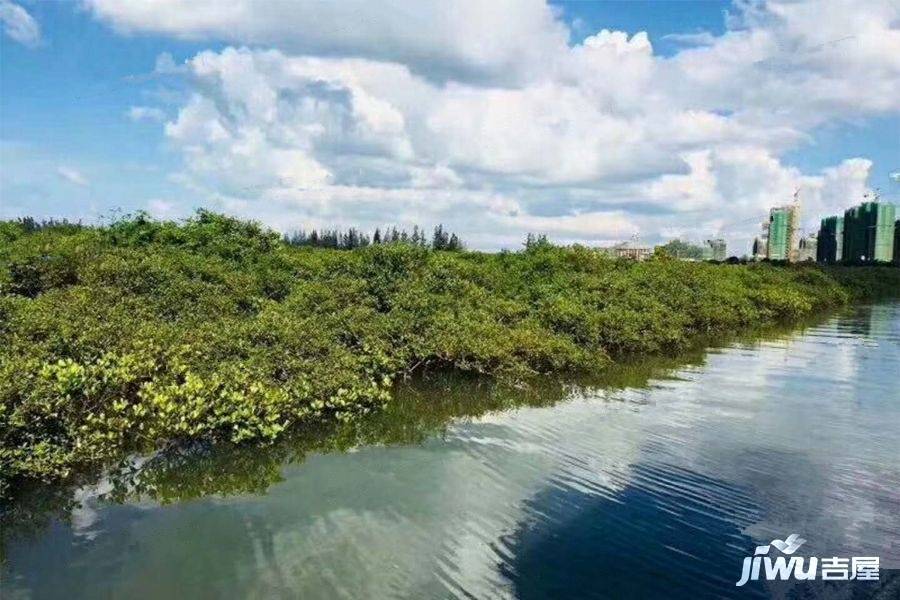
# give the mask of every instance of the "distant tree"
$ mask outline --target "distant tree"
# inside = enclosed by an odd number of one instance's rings
[[[550,242],[545,234],[540,234],[528,233],[525,240],[524,245],[527,250],[537,249],[543,247],[551,246]]]
[[[308,232],[304,229],[299,229],[282,235],[283,242],[289,245],[298,247],[303,246],[333,249],[350,250],[366,247],[372,244],[405,243],[424,248],[431,247],[438,250],[463,250],[463,243],[456,234],[451,234],[440,225],[434,229],[434,237],[430,243],[422,227],[414,226],[411,233],[395,227],[388,228],[383,233],[380,227],[376,229],[371,237],[353,226],[346,230],[332,229],[312,230]]]
[[[368,236],[355,228],[350,228],[346,234],[348,242],[346,245],[349,249],[353,249],[368,246],[370,242]]]
[[[432,248],[435,250],[445,250],[449,249],[450,236],[448,232],[445,231],[442,224],[435,227],[432,240]]]
[[[353,249],[359,246],[358,234],[355,228],[350,228],[347,232],[341,235],[342,239],[342,247],[346,249]]]
[[[326,229],[319,231],[313,230],[309,233],[302,229],[283,235],[284,242],[292,246],[303,246],[350,250],[368,246],[371,242],[368,235],[351,226],[346,232],[338,229]]]
[[[21,229],[24,233],[28,234],[51,229],[62,231],[76,231],[84,228],[83,224],[79,221],[74,223],[64,219],[44,219],[39,221],[30,216],[18,218],[15,222]],[[137,212],[139,216],[145,213]]]
[[[22,227],[26,233],[31,233],[40,230],[40,224],[36,222],[34,218],[29,216],[21,218],[17,221]]]
[[[674,258],[683,259],[691,259],[702,260],[704,256],[704,251],[702,247],[694,245],[682,240],[674,239],[659,247],[664,249],[667,255]]]

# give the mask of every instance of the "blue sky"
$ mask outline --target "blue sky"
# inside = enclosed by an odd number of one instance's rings
[[[184,43],[152,36],[119,36],[70,2],[43,2],[26,5],[41,28],[41,42],[33,48],[3,37],[0,73],[0,151],[4,167],[1,216],[29,214],[94,219],[117,207],[127,211],[145,208],[147,199],[180,192],[164,178],[166,173],[177,168],[179,157],[167,149],[159,124],[135,123],[126,116],[130,106],[146,104],[163,87],[150,77],[156,58],[163,50],[189,57],[209,45]],[[56,175],[56,165],[75,169],[91,181],[91,186],[78,186]]]
[[[672,34],[708,32],[718,36],[725,31],[725,14],[731,6],[731,2],[716,0],[698,0],[678,3],[675,7],[670,2],[610,1],[606,2],[564,1],[552,3],[562,9],[565,20],[571,24],[575,36],[586,36],[605,28],[630,32],[646,31],[654,43],[655,51],[664,55],[672,55],[679,49],[679,45],[667,40],[665,36]]]
[[[192,24],[191,3],[166,5],[184,25],[104,2],[3,2],[26,12],[40,30],[37,38],[23,41],[7,28],[0,50],[0,218],[34,215],[96,220],[115,210],[147,209],[165,216],[180,216],[201,205],[260,219],[282,230],[297,225],[406,223],[447,221],[482,247],[505,247],[527,230],[542,229],[561,240],[599,243],[635,232],[650,241],[674,235],[701,237],[731,226],[728,218],[699,220],[698,215],[740,196],[723,214],[749,221],[764,210],[766,193],[773,203],[784,200],[791,185],[808,186],[818,209],[837,207],[839,194],[858,195],[868,185],[897,203],[900,185],[888,176],[900,169],[900,109],[897,98],[870,102],[828,95],[786,108],[742,90],[748,101],[727,97],[737,68],[712,52],[727,41],[759,51],[743,34],[761,31],[775,40],[766,61],[791,60],[777,52],[819,52],[803,14],[789,18],[774,9],[760,16],[723,2],[559,2],[547,7],[516,2],[498,15],[475,14],[471,19],[497,20],[496,41],[476,27],[447,24],[443,14],[398,12],[384,29],[361,29],[349,40],[327,22],[347,15],[297,16],[296,32],[323,30],[316,39],[299,44],[279,29],[279,15],[253,23]],[[370,132],[373,117],[354,104],[349,129],[306,138],[310,123],[297,130],[297,105],[269,122],[234,115],[252,99],[252,85],[275,89],[281,99],[310,93],[308,84],[277,82],[265,51],[278,50],[278,70],[315,56],[345,74],[349,57],[365,61],[350,83],[336,83],[342,75],[321,75],[332,87],[346,86],[347,98],[373,97],[399,114],[403,133]],[[513,120],[492,104],[499,90],[510,90],[510,101],[533,122],[553,121],[554,127],[508,131]],[[409,69],[409,92],[381,92],[375,71],[393,63]],[[204,139],[190,120],[219,109],[211,122],[226,123],[228,141]],[[247,84],[228,62],[230,48],[242,48],[260,74]],[[897,90],[897,63],[886,60],[870,93]],[[697,95],[679,85],[678,69],[721,75],[722,81],[699,81]],[[430,48],[410,29],[427,22],[446,38],[441,47]],[[234,155],[242,156],[252,139],[251,171],[236,179]],[[411,96],[425,87],[434,111],[421,116]],[[172,56],[179,72],[153,73],[159,55]],[[741,67],[777,92],[780,82],[763,79],[756,59]],[[896,20],[884,19],[884,47],[896,44]],[[597,36],[596,53],[589,63],[579,53],[590,36]],[[216,61],[214,74],[200,71],[198,55],[205,52]],[[760,173],[748,175],[731,163],[746,155]],[[743,244],[753,235],[753,225],[726,232]],[[672,34],[703,34],[713,42],[688,43]],[[818,78],[842,77],[815,63],[808,70]],[[485,227],[471,215],[488,210],[495,225]],[[645,50],[634,34],[646,31],[653,50]],[[632,81],[633,72],[653,68],[648,80]],[[515,156],[515,140],[535,138]],[[785,192],[766,186],[783,176]],[[653,132],[673,127],[677,140]],[[197,98],[212,109],[191,108],[191,98]],[[794,85],[799,76],[786,73],[784,87]],[[603,30],[625,33],[624,38],[597,35]],[[556,52],[560,57],[548,67],[543,58]],[[843,163],[849,159],[871,160],[871,165]],[[633,108],[659,93],[652,106]],[[542,160],[556,151],[558,166]],[[598,112],[582,122],[585,106]],[[584,133],[597,126],[597,143]],[[569,49],[553,46],[561,34]],[[138,106],[146,118],[128,117]],[[815,95],[812,83],[799,94]],[[484,149],[466,148],[467,138]],[[354,193],[371,201],[355,202]]]

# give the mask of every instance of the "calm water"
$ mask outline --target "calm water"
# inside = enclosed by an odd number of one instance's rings
[[[605,386],[551,384],[535,393],[500,391],[473,382],[444,380],[405,391],[393,412],[369,424],[299,437],[267,451],[193,451],[146,461],[140,474],[124,471],[96,486],[32,497],[20,517],[34,520],[31,531],[7,526],[2,598],[35,597],[441,598],[680,597],[871,597],[900,598],[900,533],[900,303],[857,309],[790,336],[715,349],[671,370],[640,364],[612,375]],[[759,545],[795,532],[807,539],[800,556],[880,556],[882,583],[767,587],[762,582],[735,589],[743,558]]]

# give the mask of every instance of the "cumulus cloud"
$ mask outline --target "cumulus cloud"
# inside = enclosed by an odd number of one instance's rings
[[[0,22],[2,22],[4,33],[12,39],[28,47],[34,47],[40,44],[41,40],[41,33],[39,24],[34,19],[25,9],[18,5],[7,0],[0,0]]]
[[[842,0],[830,0],[826,2],[770,2],[763,5],[751,4],[732,15],[730,30],[710,44],[685,50],[666,62],[669,68],[662,71],[663,83],[677,93],[681,100],[699,108],[730,112],[735,119],[753,125],[778,123],[806,130],[830,119],[855,115],[897,111],[900,94],[900,30],[896,25],[900,12],[897,2],[875,0],[864,5]]]
[[[79,171],[73,168],[65,166],[59,166],[57,169],[57,173],[59,177],[68,182],[80,186],[88,186],[90,181]]]
[[[86,0],[86,4],[95,15],[122,31],[150,31],[188,39],[211,39],[277,47],[294,54],[361,57],[403,63],[428,76],[486,78],[520,76],[536,71],[547,56],[564,48],[568,39],[568,30],[555,16],[554,11],[541,0],[497,0],[486,3],[479,0],[458,0],[452,4],[436,0],[390,0],[375,3],[364,0],[346,0],[342,2],[268,2],[264,0],[234,0],[225,5],[217,0],[163,0],[151,3],[110,0]]]
[[[185,156],[179,180],[223,207],[286,228],[293,225],[447,223],[486,248],[507,245],[528,230],[546,231],[561,240],[597,243],[638,233],[653,242],[662,232],[684,231],[699,237],[725,233],[740,246],[748,246],[769,206],[787,201],[800,188],[810,229],[821,211],[836,211],[860,198],[873,164],[855,157],[817,173],[802,173],[779,157],[805,143],[824,121],[900,113],[900,29],[900,8],[893,2],[828,2],[829,18],[807,3],[740,4],[730,16],[725,34],[681,39],[688,47],[669,58],[657,56],[647,34],[603,30],[568,46],[569,31],[549,7],[537,2],[518,3],[506,11],[500,3],[472,4],[389,3],[384,9],[351,2],[318,5],[313,26],[309,3],[219,3],[167,1],[150,8],[104,0],[88,0],[95,15],[120,29],[275,46],[279,49],[234,47],[201,52],[178,66],[169,54],[157,61],[157,73],[186,78],[191,93],[163,128],[169,142]]]

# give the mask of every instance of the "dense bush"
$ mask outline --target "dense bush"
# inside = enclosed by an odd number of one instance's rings
[[[612,260],[585,248],[562,249],[536,242],[520,253],[437,252],[414,244],[386,243],[344,252],[291,246],[260,226],[202,211],[185,223],[155,222],[142,214],[101,228],[55,226],[26,228],[19,223],[0,223],[0,490],[22,479],[64,479],[72,469],[186,440],[271,441],[292,425],[334,419],[348,421],[385,405],[397,378],[421,368],[449,368],[518,380],[549,372],[598,370],[624,354],[674,352],[702,336],[804,316],[861,297],[900,291],[900,270],[889,268],[834,268],[686,263],[662,258],[642,263]]]

